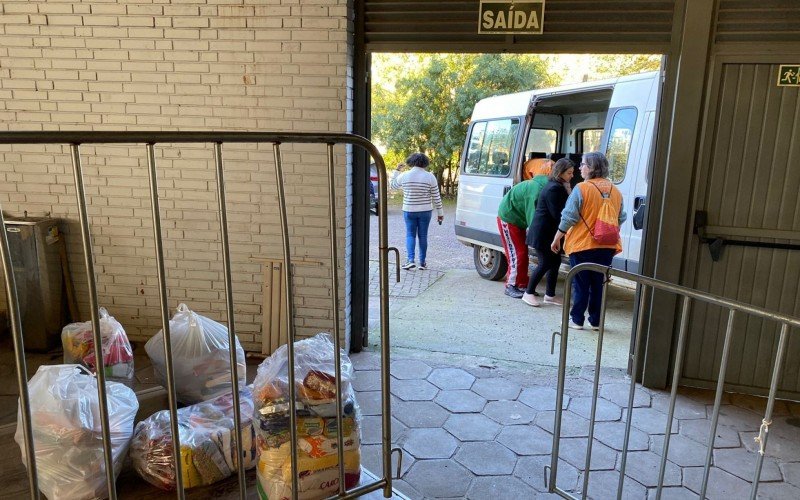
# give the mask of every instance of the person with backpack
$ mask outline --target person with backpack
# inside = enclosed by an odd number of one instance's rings
[[[576,185],[567,199],[566,205],[561,214],[561,221],[551,245],[552,252],[560,252],[562,245],[562,238],[567,235],[563,246],[572,267],[587,262],[610,266],[614,255],[623,251],[620,236],[620,227],[627,217],[623,207],[623,200],[621,192],[608,178],[609,172],[608,160],[602,152],[591,152],[583,155],[579,170],[585,181]],[[590,327],[594,330],[599,330],[601,304],[604,275],[594,271],[582,271],[575,275],[573,282],[572,300],[569,327],[580,330],[584,328],[585,314],[588,306]]]

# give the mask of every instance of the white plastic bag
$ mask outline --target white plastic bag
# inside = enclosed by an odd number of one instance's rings
[[[335,370],[335,347],[329,334],[322,333],[294,343],[299,474],[298,498],[305,500],[320,499],[336,494],[339,486]],[[257,476],[259,498],[263,500],[292,499],[292,480],[289,401],[288,394],[288,348],[284,344],[260,365],[254,384],[255,423],[259,456]],[[349,490],[359,484],[361,471],[360,440],[360,413],[351,384],[353,373],[352,365],[346,353],[341,352],[342,402],[341,420],[343,432],[345,487]]]
[[[176,313],[170,321],[175,386],[178,401],[184,404],[193,404],[215,398],[231,391],[228,328],[208,318],[191,311],[185,304],[180,304]],[[163,331],[160,331],[145,344],[145,349],[153,364],[161,384],[166,387],[166,362],[163,341]],[[244,350],[236,339],[236,355],[240,388],[245,385],[246,371]]]
[[[122,326],[114,317],[109,315],[106,309],[101,307],[99,311],[99,319],[106,379],[124,383],[129,387],[133,388],[134,364],[132,347]],[[93,374],[96,370],[92,321],[67,324],[62,330],[61,335],[65,364],[80,364],[90,369]]]
[[[183,482],[185,488],[208,485],[233,475],[237,470],[237,448],[235,444],[234,408],[232,394],[226,394],[215,399],[178,409],[178,419]],[[176,486],[169,410],[162,410],[137,424],[130,450],[131,461],[139,475],[153,485],[166,490],[174,490]],[[243,386],[240,390],[240,412],[242,423],[243,463],[246,470],[256,466],[255,430],[252,424],[253,410],[252,389]]]
[[[40,490],[47,498],[77,500],[107,497],[107,487],[102,439],[102,427],[99,409],[96,378],[80,365],[52,365],[40,367],[28,384],[36,463]],[[119,473],[132,436],[134,419],[138,409],[138,401],[133,391],[125,385],[109,381],[106,385],[112,454],[115,478]],[[22,427],[22,411],[18,410],[17,429],[14,437],[21,450],[23,463],[27,463]]]

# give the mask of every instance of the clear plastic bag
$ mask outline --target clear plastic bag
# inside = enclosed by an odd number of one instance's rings
[[[47,498],[77,500],[107,497],[107,487],[102,439],[102,427],[98,401],[97,380],[85,367],[78,365],[51,365],[40,367],[29,383],[30,406],[37,470],[40,490]],[[106,385],[112,456],[115,477],[119,474],[133,433],[133,424],[138,408],[138,401],[133,391],[123,384],[108,381]],[[22,417],[19,409],[15,439],[21,450],[23,463],[27,462],[22,427]]]
[[[133,389],[134,363],[132,347],[122,326],[106,309],[101,307],[99,311],[99,319],[102,342],[103,359],[105,368],[105,375],[108,380],[124,383]],[[96,370],[92,321],[67,324],[62,330],[61,336],[65,364],[80,364],[88,368],[94,374]]]
[[[321,499],[337,493],[339,488],[335,373],[334,346],[330,334],[321,333],[313,337],[295,342],[295,370],[299,474],[298,499]],[[259,456],[257,478],[260,499],[292,499],[291,445],[289,431],[288,364],[288,348],[284,344],[259,366],[254,385],[255,420]],[[360,413],[351,384],[353,373],[352,365],[346,353],[341,352],[342,399],[342,417],[345,481],[347,490],[355,487],[360,482]]]
[[[180,304],[176,313],[170,321],[175,386],[178,402],[189,405],[212,399],[226,393],[231,393],[230,366],[228,329],[215,321],[191,311],[185,304]],[[145,349],[153,364],[161,384],[166,387],[166,362],[163,341],[163,331],[160,331],[145,344]],[[246,370],[244,350],[236,339],[236,348],[239,384],[245,386]]]
[[[178,416],[181,450],[182,474],[185,488],[208,485],[233,475],[237,470],[233,402],[232,394],[227,394],[212,400],[179,409]],[[176,489],[169,410],[163,410],[138,423],[132,441],[130,455],[134,467],[141,477],[154,486],[168,490]],[[240,409],[242,421],[243,457],[245,469],[252,469],[256,464],[255,432],[252,423],[253,407],[252,390],[246,386],[240,389]]]

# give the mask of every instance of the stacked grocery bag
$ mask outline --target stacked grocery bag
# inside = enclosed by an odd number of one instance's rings
[[[226,394],[209,401],[178,409],[178,419],[182,475],[184,488],[208,485],[235,474],[238,466],[234,421],[234,406],[232,394]],[[153,485],[166,490],[175,489],[176,485],[169,411],[163,409],[137,425],[131,448],[132,463],[140,476]],[[256,466],[255,430],[252,424],[253,402],[251,388],[243,387],[239,394],[239,403],[242,421],[243,462],[246,470]]]
[[[132,347],[122,325],[102,307],[99,310],[99,320],[102,343],[101,350],[103,354],[104,372],[107,380],[119,382],[133,388],[134,367]],[[67,324],[63,329],[61,335],[65,364],[79,364],[89,369],[92,373],[96,372],[96,362],[92,321]]]
[[[87,500],[106,497],[108,488],[105,469],[97,380],[86,368],[80,365],[40,366],[28,384],[32,429],[39,486],[43,494],[50,499]],[[139,405],[134,393],[128,386],[108,380],[106,387],[113,467],[115,477],[119,474],[130,443],[135,416]],[[18,412],[15,440],[20,446],[23,463],[27,463],[23,434],[21,412]]]
[[[298,499],[320,499],[337,493],[339,487],[336,390],[335,377],[334,345],[329,334],[322,333],[294,343],[298,450]],[[257,471],[259,497],[264,500],[292,499],[292,476],[287,346],[283,345],[259,366],[254,385],[255,421],[259,459]],[[351,384],[353,373],[352,366],[346,354],[341,353],[343,447],[344,454],[345,488],[351,489],[360,482],[360,414]]]
[[[184,304],[180,304],[170,323],[175,388],[178,401],[190,405],[178,410],[178,420],[182,477],[185,488],[208,485],[233,475],[239,467],[235,443],[234,408],[232,393],[228,328],[191,310]],[[163,489],[172,489],[176,487],[170,419],[170,412],[163,409],[136,425],[130,456],[137,472],[148,482]],[[253,410],[252,391],[245,386],[246,368],[243,349],[236,338],[236,352],[243,448],[242,461],[247,470],[256,465],[255,437],[252,420]],[[166,385],[166,360],[163,343],[163,330],[159,332],[146,343],[145,348],[163,385]]]

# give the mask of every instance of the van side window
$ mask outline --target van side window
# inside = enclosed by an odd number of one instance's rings
[[[520,121],[516,119],[500,119],[484,122],[475,122],[472,129],[463,173],[506,177],[510,171],[510,160]]]
[[[526,150],[525,158],[527,159],[530,152],[537,152],[554,153],[556,150],[556,146],[558,135],[555,130],[551,129],[532,128],[529,133]]]
[[[627,108],[616,111],[614,116],[608,136],[608,140],[606,148],[606,154],[609,164],[609,179],[615,183],[619,183],[624,179],[637,116],[637,112],[635,108]]]
[[[595,129],[585,129],[578,131],[578,145],[577,150],[581,153],[599,151],[600,149],[603,128],[597,128]]]

